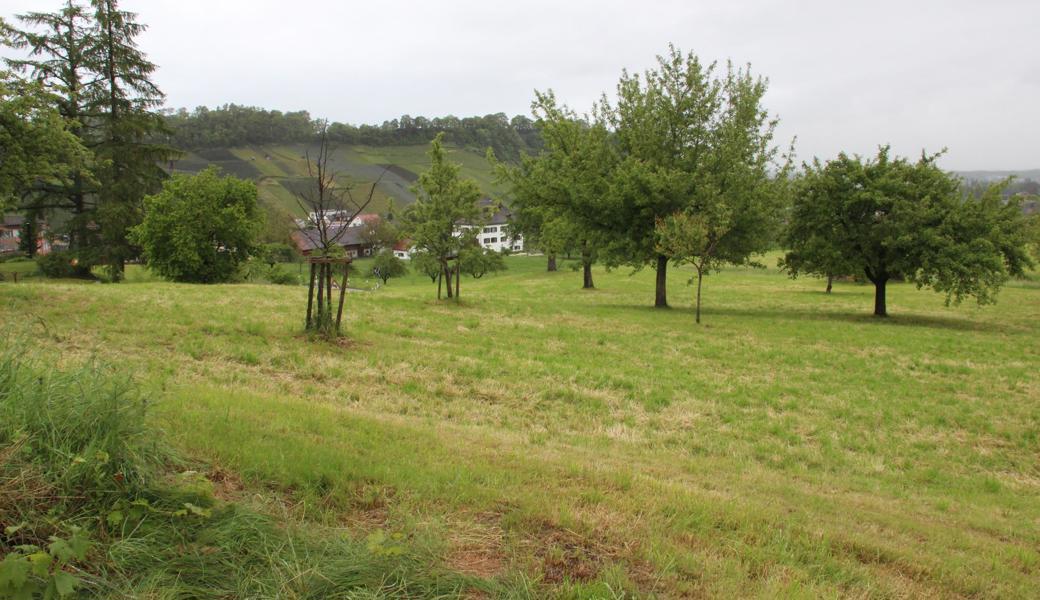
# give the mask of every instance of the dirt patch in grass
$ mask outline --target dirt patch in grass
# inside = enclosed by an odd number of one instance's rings
[[[465,574],[486,579],[494,578],[504,574],[510,562],[510,558],[505,547],[505,535],[499,524],[502,514],[495,512],[485,512],[452,523],[450,539],[450,549],[445,559],[449,568]]]
[[[206,474],[206,478],[212,483],[214,497],[225,502],[233,502],[242,498],[246,492],[244,483],[238,475],[228,470],[221,467],[214,467]]]
[[[454,550],[448,555],[446,562],[450,569],[464,574],[486,579],[490,579],[501,575],[505,570],[506,562],[500,552],[501,548],[483,547],[468,547]]]
[[[361,533],[369,533],[386,527],[390,519],[389,511],[386,506],[374,506],[376,507],[360,508],[343,513],[340,520],[343,526],[353,531]]]
[[[546,582],[552,584],[559,584],[565,581],[580,582],[588,582],[594,580],[607,562],[614,558],[613,553],[606,544],[568,529],[546,522],[542,522],[532,536],[533,553],[540,566]]]

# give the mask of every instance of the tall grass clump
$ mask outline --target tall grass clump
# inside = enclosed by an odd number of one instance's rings
[[[466,580],[436,567],[435,558],[415,549],[407,539],[390,537],[358,540],[304,522],[282,521],[240,505],[214,499],[211,483],[196,470],[187,470],[146,421],[148,405],[132,381],[94,363],[60,371],[24,352],[25,345],[14,343],[0,353],[0,598],[72,597],[159,598],[419,598],[456,596]]]

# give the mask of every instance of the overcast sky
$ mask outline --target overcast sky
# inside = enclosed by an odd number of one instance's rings
[[[602,91],[612,92],[622,68],[644,70],[671,42],[708,60],[747,62],[771,83],[765,106],[781,118],[781,141],[797,136],[798,158],[831,157],[840,150],[867,153],[889,142],[900,155],[950,148],[942,164],[951,169],[1020,169],[1040,167],[1040,0],[855,2],[828,0],[797,1],[563,0],[492,1],[316,0],[122,0],[150,29],[139,42],[160,69],[156,77],[171,107],[213,106],[230,102],[286,110],[306,109],[313,115],[353,123],[377,123],[403,115],[466,116],[491,113],[528,114],[533,90],[550,88],[575,109],[586,110]],[[61,0],[0,0],[0,14],[53,9]]]

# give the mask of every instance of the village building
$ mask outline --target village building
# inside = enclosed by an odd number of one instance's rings
[[[0,223],[0,255],[7,255],[21,252],[22,239],[25,217],[20,215],[4,215]],[[48,254],[53,250],[51,242],[44,234],[47,226],[41,221],[38,226],[39,233],[36,242],[36,254]]]
[[[369,256],[373,254],[373,245],[367,242],[363,238],[364,227],[339,223],[327,225],[327,237],[343,248],[347,256],[354,258]],[[321,248],[321,237],[318,228],[312,227],[293,232],[291,236],[297,250],[305,256],[309,256],[317,249]]]
[[[394,244],[392,249],[393,255],[399,259],[406,260],[410,260],[414,252],[414,248],[412,244],[409,240],[403,240]]]
[[[523,237],[510,232],[511,213],[507,208],[497,205],[489,198],[480,200],[480,206],[491,213],[488,221],[479,226],[470,224],[460,223],[456,226],[455,235],[460,236],[463,232],[479,228],[475,239],[481,247],[490,251],[522,252],[524,248]],[[378,214],[362,214],[352,218],[343,211],[331,211],[325,215],[328,237],[344,248],[348,256],[353,258],[371,256],[378,250],[374,245],[366,241],[363,234],[366,228],[378,225],[381,218]],[[293,242],[301,253],[308,256],[321,245],[319,229],[313,225],[319,220],[313,213],[306,219],[297,219],[298,230],[292,234]],[[393,255],[407,261],[414,253],[414,249],[408,240],[397,242],[392,248]]]
[[[488,221],[482,225],[476,239],[479,245],[488,250],[499,252],[503,251],[520,252],[524,249],[523,237],[519,234],[513,235],[510,230],[511,211],[503,206],[497,206],[490,198],[485,198],[480,201],[480,206],[485,209],[495,209]],[[471,225],[460,225],[459,230],[468,230],[476,228]]]

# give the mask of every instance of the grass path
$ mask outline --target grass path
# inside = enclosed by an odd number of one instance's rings
[[[239,474],[254,493],[288,495],[300,513],[360,535],[375,528],[399,532],[433,545],[448,566],[494,581],[532,580],[540,590],[577,597],[600,597],[610,590],[657,596],[1029,597],[1040,585],[1040,293],[1037,282],[1014,283],[1002,292],[997,307],[944,307],[940,296],[897,284],[890,291],[891,319],[870,317],[872,288],[840,283],[830,296],[816,279],[791,281],[772,270],[728,270],[706,281],[704,327],[694,326],[685,273],[673,272],[670,311],[652,310],[652,272],[596,271],[598,290],[583,293],[577,272],[542,273],[542,260],[516,257],[504,275],[463,281],[462,305],[435,302],[429,280],[413,276],[370,293],[348,296],[347,340],[340,345],[310,343],[299,333],[305,290],[271,286],[195,286],[150,282],[114,286],[38,281],[0,286],[0,319],[6,330],[33,330],[45,350],[70,362],[94,355],[132,373],[155,397],[159,424],[183,451]]]

